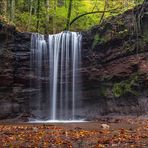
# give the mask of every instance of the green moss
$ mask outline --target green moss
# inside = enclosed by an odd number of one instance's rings
[[[148,35],[144,35],[146,36],[143,36],[143,41],[147,43],[148,41]]]
[[[118,21],[117,19],[117,24],[120,25],[124,25],[124,20],[120,19]]]
[[[114,84],[112,88],[112,91],[115,97],[120,97],[126,94],[130,94],[129,93],[134,95],[138,95],[136,91],[133,89],[133,87],[136,83],[138,79],[138,76],[136,75],[131,78],[132,79],[127,80],[117,83]]]
[[[128,31],[129,30],[125,29],[121,31],[119,31],[120,36],[121,35],[125,35],[124,34],[128,33]]]
[[[100,95],[103,97],[105,97],[106,96],[107,88],[103,87],[101,87],[100,91]]]
[[[126,28],[117,32],[117,37],[122,38],[123,38],[127,35],[129,34],[128,28],[127,30]]]
[[[135,50],[136,47],[137,46],[129,41],[125,41],[123,45],[123,50],[124,50],[128,53],[133,52],[131,51]]]
[[[124,42],[123,49],[124,50],[128,53],[129,53],[133,52],[136,48],[137,49],[138,46],[138,50],[143,50],[146,44],[146,42],[144,41],[145,40],[140,38],[136,41],[135,39],[135,45],[133,42],[127,41]]]
[[[144,49],[145,46],[148,41],[147,39],[147,41],[140,39],[138,41],[139,48],[142,49],[140,50]]]
[[[123,85],[121,83],[118,83],[114,84],[114,85],[112,90],[115,97],[119,97],[123,95]]]
[[[101,35],[96,34],[94,37],[94,39],[92,44],[92,48],[93,50],[95,46],[99,43],[101,44],[102,43],[106,42],[106,39],[102,37],[99,36]]]

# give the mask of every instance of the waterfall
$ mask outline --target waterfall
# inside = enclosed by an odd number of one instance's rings
[[[30,65],[31,72],[31,79],[30,84],[31,88],[35,88],[36,92],[34,95],[31,95],[31,109],[34,115],[41,118],[45,118],[49,120],[76,120],[77,110],[78,106],[80,106],[81,92],[81,76],[80,72],[81,64],[81,41],[82,37],[80,33],[72,32],[60,32],[62,33],[46,36],[37,33],[33,33],[31,39]]]

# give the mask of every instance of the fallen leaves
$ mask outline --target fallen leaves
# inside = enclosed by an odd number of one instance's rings
[[[86,148],[96,148],[117,147],[115,148],[122,147],[136,148],[137,147],[144,148],[148,147],[148,126],[146,123],[143,125],[139,126],[135,128],[126,128],[112,129],[111,126],[112,125],[104,124],[105,128],[104,129],[103,125],[101,129],[91,130],[87,130],[82,128],[68,129],[67,129],[63,127],[62,128],[57,126],[45,124],[29,124],[7,125],[0,125],[0,147],[23,148],[21,147],[34,148],[42,147],[44,148],[49,147],[54,148],[58,147],[59,148],[75,148],[79,147]]]

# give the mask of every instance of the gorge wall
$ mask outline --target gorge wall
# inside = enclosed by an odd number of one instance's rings
[[[87,118],[88,119],[92,119],[102,115],[118,115],[135,115],[146,114],[148,111],[148,42],[148,17],[146,12],[148,12],[146,5],[144,6],[142,17],[140,21],[142,27],[137,30],[137,15],[141,8],[139,7],[128,11],[123,14],[105,21],[99,26],[95,26],[89,30],[82,32],[83,37],[82,44],[82,66],[81,70],[82,76],[82,93],[83,97],[82,99],[83,109],[79,109],[79,113],[78,116]],[[23,33],[19,32],[12,26],[1,24],[0,27],[0,60],[1,58],[0,67],[0,119],[16,118],[18,119],[25,120],[29,117],[34,116],[30,113],[29,106],[30,98],[37,90],[29,88],[30,82],[29,56],[30,50],[30,43],[31,33]]]

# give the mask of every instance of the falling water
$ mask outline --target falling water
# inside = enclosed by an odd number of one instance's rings
[[[52,120],[75,120],[77,113],[77,109],[80,104],[81,92],[80,82],[81,82],[80,68],[81,64],[81,41],[82,37],[80,33],[72,32],[62,32],[62,33],[51,35],[45,38],[43,35],[37,34],[32,34],[31,41],[31,49],[30,60],[31,74],[34,80],[31,79],[31,87],[37,89],[36,95],[31,97],[32,103],[35,109],[31,110],[36,110],[35,115],[41,117],[48,116],[45,118]]]

